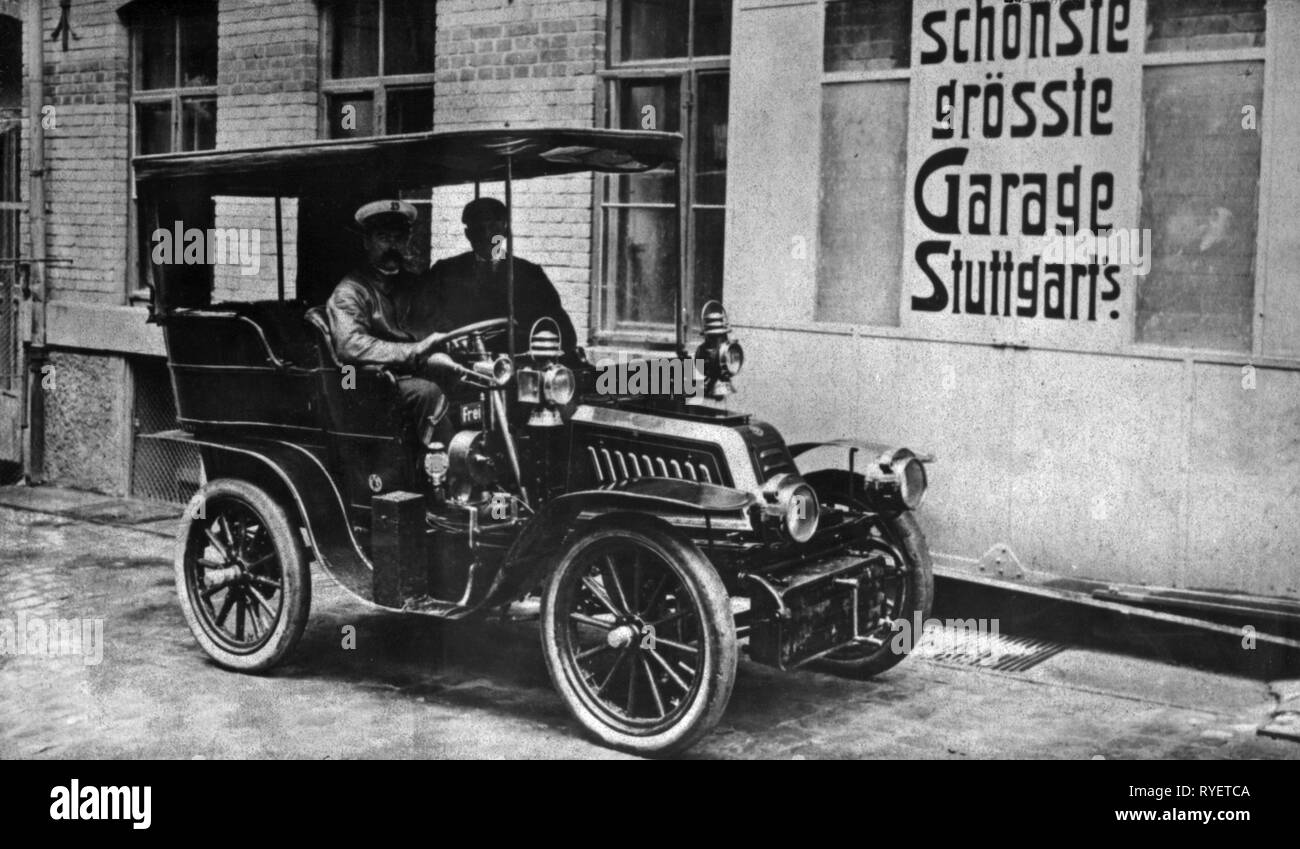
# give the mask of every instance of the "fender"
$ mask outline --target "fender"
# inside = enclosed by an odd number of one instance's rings
[[[789,445],[789,450],[793,458],[811,450],[822,447],[841,447],[849,449],[851,455],[861,452],[873,459],[888,456],[891,460],[903,452],[927,464],[936,462],[936,457],[930,453],[920,453],[908,448],[894,446],[886,443],[848,438],[842,438],[831,440],[806,442]]]
[[[790,446],[791,457],[797,457],[816,448],[835,446],[848,449],[847,469],[824,467],[813,470],[800,469],[804,480],[814,488],[822,500],[841,500],[879,513],[896,514],[919,506],[926,485],[925,466],[936,461],[932,454],[923,455],[905,447],[892,447],[881,443],[851,439],[838,439],[821,442],[807,442]],[[905,499],[899,471],[915,459],[921,466],[921,494],[910,501]],[[860,452],[865,454],[864,462],[858,464],[856,455]]]
[[[532,588],[545,579],[554,564],[553,558],[575,529],[605,516],[627,512],[651,512],[672,523],[672,517],[703,516],[710,520],[734,520],[750,524],[745,512],[755,499],[751,494],[733,488],[709,483],[663,478],[636,478],[603,487],[568,493],[548,501],[531,520],[510,548],[488,596],[492,603],[503,603]]]
[[[182,431],[168,431],[148,437],[200,446],[213,477],[234,476],[249,478],[271,489],[271,493],[296,513],[315,557],[332,578],[359,600],[376,607],[372,599],[372,565],[353,535],[342,496],[321,460],[304,447],[284,441],[247,439],[227,441],[203,439]]]

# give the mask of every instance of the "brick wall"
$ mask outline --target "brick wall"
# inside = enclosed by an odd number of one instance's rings
[[[50,297],[113,304],[122,304],[126,290],[129,114],[125,106],[129,95],[128,39],[126,30],[115,12],[117,4],[109,2],[76,3],[72,10],[72,26],[79,39],[70,39],[67,51],[47,37],[58,24],[58,3],[45,2],[41,27],[45,37],[45,102],[27,114],[40,116],[42,106],[54,106],[55,127],[46,129],[47,250],[50,258],[72,259],[72,265],[51,264],[47,276]]]
[[[596,72],[604,64],[606,3],[601,0],[451,0],[438,4],[437,74],[435,88],[435,127],[441,130],[541,126],[593,127],[599,91]],[[519,183],[515,192],[515,246],[518,255],[543,265],[556,286],[582,340],[587,337],[590,299],[591,213],[592,179],[588,174]],[[435,191],[433,208],[432,255],[436,260],[468,249],[460,222],[460,209],[474,195],[472,186]],[[483,185],[483,194],[503,198],[500,185]]]
[[[317,134],[317,107],[319,36],[319,5],[313,0],[221,0],[218,18],[218,147],[240,147],[290,143],[314,139]]]
[[[318,138],[319,6],[312,0],[226,0],[220,4],[218,19],[218,98],[217,147],[247,147],[302,142]],[[216,206],[217,227],[257,230],[260,234],[261,259],[259,273],[249,276],[233,265],[215,267],[213,300],[275,299],[277,290],[276,247],[273,201],[266,199],[221,199]],[[297,263],[296,202],[288,201],[283,208],[286,297],[293,297]]]
[[[130,98],[129,33],[116,12],[124,0],[78,0],[72,7],[73,39],[67,52],[47,38],[58,22],[58,3],[46,0],[44,10],[46,101],[56,109],[56,127],[47,133],[49,255],[74,259],[72,266],[53,265],[48,276],[51,298],[120,305],[134,278],[129,272]],[[606,2],[599,0],[439,0],[434,125],[439,130],[552,125],[589,128],[595,121],[599,90],[596,72],[604,63]],[[220,148],[289,143],[319,138],[319,4],[313,0],[219,0],[217,144]],[[128,386],[122,358],[65,352],[54,355],[69,394],[51,400],[47,444],[50,480],[103,491],[121,491],[126,483],[123,429],[129,427],[130,411],[120,408]],[[586,338],[590,297],[591,177],[576,176],[535,181],[515,187],[517,253],[546,267],[582,336]],[[261,228],[262,268],[255,278],[242,277],[236,268],[216,269],[217,298],[273,298],[275,289],[274,231],[269,203],[222,200],[218,207],[218,226]],[[431,254],[435,260],[467,249],[459,221],[460,208],[474,192],[470,186],[436,192]],[[285,243],[286,273],[292,296],[296,245],[291,226]],[[484,193],[501,197],[501,186],[484,186]],[[95,463],[95,451],[108,451]]]

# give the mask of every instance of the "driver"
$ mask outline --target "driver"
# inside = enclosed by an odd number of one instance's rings
[[[444,329],[508,315],[505,237],[509,230],[507,207],[496,198],[482,197],[469,202],[463,209],[462,220],[465,235],[473,250],[436,262],[429,271],[439,298],[438,319]],[[559,324],[562,347],[567,359],[573,357],[576,347],[576,335],[572,321],[563,307],[557,291],[541,267],[516,256],[513,261],[515,295],[516,351],[526,351],[529,345],[528,336],[534,323],[543,316],[549,316]]]
[[[413,205],[400,200],[378,200],[364,205],[355,212],[355,220],[362,230],[366,263],[342,277],[328,301],[327,308],[334,350],[341,363],[385,366],[394,374],[403,409],[414,423],[422,445],[450,440],[450,422],[445,420],[448,402],[440,386],[432,380],[431,353],[444,338],[442,334],[417,335],[415,318],[427,311],[430,291],[420,279],[403,268],[404,254],[417,213]]]

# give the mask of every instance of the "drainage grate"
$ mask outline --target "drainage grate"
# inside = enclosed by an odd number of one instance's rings
[[[926,629],[924,639],[913,651],[913,656],[944,663],[1010,672],[1025,671],[1066,650],[1069,645],[1048,640],[1005,635],[993,631],[964,629],[946,626],[936,629]]]
[[[147,435],[176,428],[176,411],[172,387],[166,363],[162,360],[141,359],[133,361],[135,434],[132,463],[131,496],[178,504],[186,503],[201,484],[201,462],[197,447],[158,439],[150,439]]]

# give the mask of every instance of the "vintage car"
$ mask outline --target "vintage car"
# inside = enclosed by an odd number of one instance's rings
[[[658,132],[531,129],[452,132],[140,157],[134,161],[142,271],[152,292],[151,319],[163,327],[180,428],[159,436],[199,447],[206,481],[188,506],[176,543],[175,574],[180,603],[195,640],[218,665],[245,673],[267,671],[293,650],[308,617],[313,561],[358,599],[391,611],[454,620],[483,616],[530,598],[538,606],[545,663],[562,699],[585,730],[606,745],[649,756],[681,751],[718,723],[731,695],[742,648],[753,661],[787,670],[804,664],[861,678],[889,669],[906,654],[891,638],[895,623],[929,615],[934,590],[930,556],[913,511],[926,493],[928,456],[855,439],[788,445],[773,425],[718,403],[745,362],[721,304],[708,303],[699,316],[700,343],[689,351],[686,335],[694,321],[677,297],[677,345],[663,356],[704,365],[702,392],[651,395],[601,393],[595,365],[561,360],[556,327],[543,318],[516,345],[512,314],[452,331],[443,349],[459,378],[448,389],[456,433],[448,445],[421,443],[397,414],[393,374],[337,361],[323,304],[343,273],[362,259],[350,216],[359,205],[378,198],[428,196],[438,186],[503,180],[509,206],[512,181],[585,171],[615,174],[676,173],[682,137]],[[278,299],[216,302],[212,260],[159,262],[158,231],[231,227],[251,198],[274,212]],[[801,469],[798,457],[828,445],[843,468]],[[286,232],[297,242],[294,292],[285,296]]]

